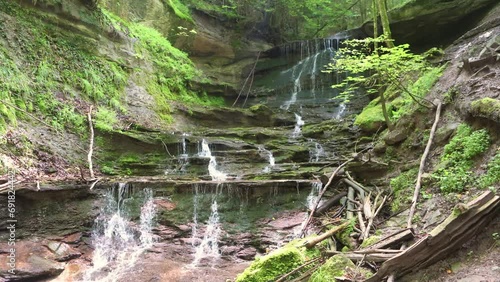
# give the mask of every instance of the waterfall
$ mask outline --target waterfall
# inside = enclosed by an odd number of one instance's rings
[[[301,116],[295,113],[296,123],[295,128],[294,126],[294,131],[292,133],[292,138],[296,138],[300,136],[301,132],[301,127],[305,124]]]
[[[178,157],[178,161],[180,165],[180,169],[179,170],[183,172],[184,171],[186,170],[186,166],[188,165],[188,161],[189,155],[187,151],[187,138],[185,137],[190,136],[186,133],[183,133],[182,136],[181,144]]]
[[[316,141],[312,140],[314,139],[309,139],[309,142],[311,142],[314,144],[314,148],[310,150],[309,154],[310,156],[309,162],[318,162],[320,158],[321,157],[325,156],[325,152],[324,149],[321,144]]]
[[[120,183],[108,191],[106,195],[106,205],[102,209],[100,215],[96,218],[92,235],[92,244],[94,248],[92,259],[92,267],[84,273],[84,281],[120,281],[122,276],[129,270],[132,269],[139,256],[147,249],[151,247],[153,243],[152,226],[156,211],[155,205],[153,201],[153,193],[151,189],[143,189],[143,202],[140,209],[140,224],[138,225],[130,221],[132,216],[131,212],[135,206],[134,201],[139,200],[132,196],[131,186],[124,183]]]
[[[269,165],[264,168],[263,172],[268,173],[272,170],[271,169],[275,166],[275,159],[271,151],[265,149],[263,145],[259,146],[258,147],[259,151],[264,153],[267,155],[269,163]]]
[[[208,171],[213,181],[220,181],[218,182],[225,181],[227,178],[227,174],[226,174],[222,172],[217,169],[217,164],[216,159],[212,154],[209,146],[206,140],[204,139],[203,138],[201,145],[201,150],[198,155],[201,157],[208,157],[209,159]]]
[[[208,257],[216,259],[220,257],[220,253],[218,243],[221,231],[219,221],[218,207],[215,194],[213,198],[211,206],[211,213],[209,217],[202,241],[196,248],[193,262],[192,263],[193,266],[197,266],[201,259]]]
[[[307,208],[311,210],[316,202],[318,198],[322,187],[322,183],[320,182],[314,182],[312,185],[311,191],[307,198]]]
[[[338,110],[334,118],[337,119],[341,119],[342,116],[345,111],[346,107],[345,103],[341,103],[338,108]]]

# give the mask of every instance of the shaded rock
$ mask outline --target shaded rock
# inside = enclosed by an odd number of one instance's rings
[[[275,219],[269,222],[268,225],[269,225],[278,230],[289,229],[302,224],[304,220],[304,213],[296,213],[294,214],[286,214]]]
[[[221,249],[221,254],[224,255],[232,255],[241,250],[242,250],[242,247],[240,246],[223,246]]]
[[[76,232],[78,233],[74,233],[67,236],[62,240],[63,242],[72,244],[80,242],[82,238],[82,233],[80,232]]]
[[[253,247],[248,247],[236,253],[236,256],[239,258],[247,260],[253,260],[257,252],[255,248]]]
[[[461,123],[450,123],[443,127],[439,128],[436,132],[434,141],[435,139],[436,144],[440,144],[442,145],[446,144],[451,136],[455,131],[460,124]]]
[[[394,145],[399,143],[407,139],[409,135],[410,131],[410,128],[404,127],[403,128],[399,127],[389,132],[388,133],[384,138],[385,143],[388,145]]]
[[[63,242],[51,241],[49,241],[46,245],[49,249],[51,251],[55,254],[55,260],[61,262],[70,260],[77,257],[81,256],[81,253],[77,251],[67,244]]]
[[[472,116],[477,117],[484,118],[492,121],[500,125],[500,100],[486,97],[478,100],[473,101],[470,106],[470,110],[469,111]]]
[[[168,211],[174,210],[176,207],[175,203],[167,199],[154,199],[154,204],[160,209],[164,209]]]

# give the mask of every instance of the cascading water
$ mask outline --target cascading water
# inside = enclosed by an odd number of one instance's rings
[[[345,111],[346,107],[345,103],[341,103],[338,108],[338,110],[334,117],[336,119],[341,119]]]
[[[208,220],[203,238],[200,244],[196,248],[194,259],[192,264],[195,266],[199,264],[200,260],[204,258],[209,258],[216,259],[220,257],[220,251],[218,245],[218,243],[221,231],[219,221],[218,206],[215,195],[211,205],[211,213]]]
[[[185,137],[190,136],[186,133],[183,133],[182,136],[181,146],[180,147],[178,159],[180,166],[180,171],[185,171],[188,164],[189,154],[188,156],[187,147],[187,138]]]
[[[134,203],[141,198],[132,197],[131,187],[123,182],[108,191],[106,195],[106,205],[102,210],[99,216],[95,221],[94,230],[92,236],[92,244],[94,248],[92,259],[92,267],[85,272],[83,281],[107,281],[111,282],[120,281],[125,274],[131,269],[141,254],[153,244],[152,226],[156,211],[155,205],[153,201],[153,193],[151,189],[145,189],[141,192],[133,195],[142,194],[143,202],[140,211],[140,224],[136,225],[131,220]]]
[[[258,147],[259,151],[260,151],[266,154],[268,158],[269,164],[264,168],[263,172],[268,173],[270,172],[275,165],[275,159],[271,151],[268,150],[263,147],[265,146],[260,146]]]
[[[318,198],[322,187],[322,183],[320,182],[314,182],[312,185],[311,191],[307,198],[307,205],[308,209],[312,209]]]
[[[309,142],[313,143],[314,147],[315,148],[311,149],[309,153],[310,157],[309,162],[318,162],[320,158],[325,156],[326,153],[325,153],[324,149],[321,144],[316,141],[312,140],[314,139],[309,139]]]
[[[218,170],[217,168],[217,164],[216,159],[212,154],[209,146],[206,140],[204,138],[201,143],[201,150],[198,155],[201,157],[208,157],[209,159],[208,171],[213,181],[220,181],[218,182],[225,181],[227,178],[227,174],[223,173],[223,172]]]
[[[292,133],[292,138],[296,138],[300,136],[301,134],[301,128],[305,123],[300,115],[299,115],[295,113],[296,123],[295,128],[294,126],[294,131]]]

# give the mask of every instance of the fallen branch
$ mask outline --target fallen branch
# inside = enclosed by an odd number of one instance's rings
[[[336,226],[330,230],[316,237],[309,240],[305,245],[307,249],[309,249],[313,247],[320,242],[332,236],[336,233],[342,230],[351,224],[350,220],[343,223],[343,224]]]
[[[90,133],[90,142],[89,147],[88,156],[87,156],[90,174],[91,179],[95,179],[94,174],[92,160],[93,149],[94,137],[94,131],[92,121],[92,116],[91,118],[93,106],[91,105],[88,112],[88,118]]]
[[[89,189],[92,190],[95,186],[101,179],[102,178],[99,178],[95,180],[91,185]]]
[[[314,215],[316,216],[324,214],[334,205],[340,202],[341,199],[347,195],[347,193],[345,192],[341,192],[322,204],[317,210],[316,210]]]
[[[355,253],[349,252],[347,253],[335,251],[326,251],[325,254],[327,256],[333,256],[339,254],[341,254],[353,261],[360,261],[362,260],[376,262],[384,262],[396,256],[398,254],[396,253],[364,253],[366,254],[359,253]]]
[[[415,187],[413,196],[412,203],[409,214],[407,224],[407,228],[411,228],[412,222],[416,207],[421,186],[421,179],[424,172],[425,165],[428,154],[430,150],[435,132],[439,121],[442,103],[439,101],[437,101],[437,106],[435,118],[426,147],[422,156],[418,173],[416,186]]]
[[[414,237],[413,233],[411,229],[404,229],[389,235],[381,239],[377,242],[372,245],[363,250],[379,249],[382,249],[394,246],[399,244],[399,243],[413,239]]]

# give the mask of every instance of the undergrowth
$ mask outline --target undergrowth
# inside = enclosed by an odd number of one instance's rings
[[[479,156],[487,150],[490,144],[490,138],[488,132],[484,129],[474,131],[469,125],[461,124],[457,129],[456,134],[444,148],[444,152],[437,170],[433,174],[442,192],[447,193],[455,192],[459,193],[462,192],[475,183],[477,178],[471,170],[473,166],[475,158]],[[486,184],[488,182],[484,180]]]

